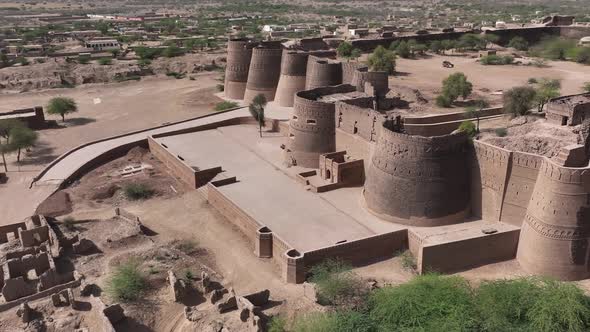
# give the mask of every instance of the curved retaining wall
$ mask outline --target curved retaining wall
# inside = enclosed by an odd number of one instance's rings
[[[311,90],[301,91],[295,94],[293,115],[289,123],[289,130],[288,147],[286,157],[287,163],[310,168],[319,168],[319,155],[325,153],[336,151],[336,141],[335,104],[318,101],[321,96],[339,92],[350,92],[354,91],[354,87],[347,85],[340,85],[342,86],[320,88]]]
[[[227,62],[225,76],[224,89],[225,97],[233,99],[243,99],[246,87],[252,54],[252,48],[256,45],[248,39],[235,39],[228,41],[227,50]]]
[[[404,224],[419,226],[437,226],[462,222],[467,215],[469,207],[469,169],[467,153],[468,139],[464,133],[432,137],[412,136],[390,130],[390,122],[385,122],[382,129],[370,164],[364,189],[365,206],[373,213],[384,219]]]
[[[542,163],[521,231],[517,260],[526,271],[536,274],[549,276],[563,280],[577,280],[590,278],[590,266],[589,262],[590,242],[590,168],[570,168],[562,167],[545,158]]]
[[[343,83],[342,64],[339,62],[331,61],[327,59],[323,59],[315,57],[310,57],[308,61],[305,89],[308,90],[322,87],[339,85]]]
[[[282,46],[280,42],[262,42],[252,50],[252,56],[249,69],[244,99],[247,103],[251,102],[253,98],[259,94],[263,94],[268,101],[274,101],[281,70]]]
[[[309,54],[305,52],[292,51],[284,50],[283,53],[281,63],[281,72],[276,93],[275,100],[280,106],[287,107],[292,107],[294,103],[294,97],[295,93],[305,89],[306,73],[308,58]]]

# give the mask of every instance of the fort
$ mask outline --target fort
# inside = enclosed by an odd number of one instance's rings
[[[359,62],[343,62],[336,60],[334,51],[322,39],[286,45],[276,42],[257,42],[244,39],[228,41],[225,97],[248,104],[257,94],[264,94],[268,101],[264,130],[260,138],[254,125],[255,121],[243,108],[226,113],[177,130],[159,130],[142,138],[111,149],[73,172],[62,183],[67,185],[112,156],[118,156],[135,146],[144,146],[190,189],[200,191],[215,209],[246,236],[256,256],[270,259],[279,266],[284,282],[303,283],[311,266],[329,258],[340,258],[355,264],[362,264],[391,257],[396,251],[409,250],[417,259],[419,271],[453,272],[500,261],[515,259],[530,273],[570,280],[588,279],[588,258],[590,174],[587,142],[562,148],[554,158],[500,147],[480,139],[471,139],[457,129],[462,121],[493,121],[505,115],[501,107],[483,109],[467,118],[463,113],[415,115],[404,112],[404,101],[392,95],[387,73],[373,71]],[[570,129],[587,122],[588,94],[559,97],[549,103],[545,115],[547,125]],[[276,204],[264,203],[270,196]]]

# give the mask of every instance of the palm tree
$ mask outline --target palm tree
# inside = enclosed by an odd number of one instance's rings
[[[254,119],[259,123],[259,129],[260,137],[262,137],[262,126],[264,125],[265,119],[264,113],[264,109],[267,103],[266,97],[262,94],[257,94],[259,95],[255,96],[249,106],[249,110]]]

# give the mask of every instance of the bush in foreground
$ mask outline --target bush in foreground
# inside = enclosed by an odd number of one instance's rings
[[[388,287],[376,290],[371,295],[369,301],[369,314],[372,320],[376,325],[378,331],[408,331],[412,330],[429,331],[465,331],[474,329],[477,324],[473,303],[472,291],[467,282],[463,278],[454,276],[448,277],[443,277],[436,275],[425,275],[416,277],[410,282],[394,287]]]
[[[216,110],[214,111],[222,111],[238,107],[239,106],[238,103],[229,101],[224,101],[216,104],[214,109]]]
[[[138,299],[146,287],[145,277],[140,270],[138,263],[130,261],[117,267],[108,280],[106,290],[111,297],[117,301],[128,302]]]
[[[155,191],[146,184],[136,183],[125,185],[124,190],[125,195],[128,199],[133,200],[147,199],[151,197],[155,194]]]
[[[364,289],[360,279],[351,271],[351,267],[343,262],[338,260],[328,260],[313,267],[310,272],[312,273],[311,282],[315,283],[318,303],[325,305],[337,304],[338,305],[354,305],[363,299]]]
[[[590,300],[576,284],[537,278],[522,278],[511,280],[484,281],[478,288],[472,288],[464,278],[456,276],[424,275],[417,277],[405,284],[383,287],[372,292],[366,305],[354,310],[345,310],[338,308],[332,311],[303,315],[295,319],[292,331],[301,332],[330,331],[358,331],[362,332],[399,331],[472,331],[493,332],[500,331],[529,332],[581,332],[590,330]]]

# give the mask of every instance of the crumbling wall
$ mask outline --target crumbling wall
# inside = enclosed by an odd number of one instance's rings
[[[350,134],[357,135],[370,142],[376,142],[382,124],[385,119],[384,115],[371,109],[373,101],[373,98],[359,98],[351,102],[347,101],[337,102],[335,107],[337,115],[336,122],[336,127]]]
[[[307,64],[309,53],[304,52],[285,50],[283,52],[281,63],[281,72],[276,93],[275,100],[280,106],[287,107],[292,107],[294,102],[294,97],[295,93],[305,89]]]
[[[53,266],[53,261],[50,255],[46,252],[41,252],[35,255],[25,255],[19,258],[15,258],[7,260],[5,264],[5,270],[9,278],[15,278],[28,275],[26,274],[31,270],[35,270],[36,275],[39,276]]]
[[[19,222],[21,223],[17,223],[6,225],[0,226],[0,243],[4,243],[8,242],[8,236],[9,234],[13,234],[15,238],[17,238],[18,240],[19,234],[19,229],[25,229],[26,227],[25,222]]]
[[[522,228],[517,256],[518,263],[528,272],[540,275],[548,276],[562,280],[577,280],[590,278],[590,264],[589,260],[590,248],[590,168],[569,168],[560,166],[544,157],[539,172],[539,178],[535,186]]]
[[[224,93],[227,98],[234,99],[243,99],[245,93],[248,76],[252,54],[252,48],[257,44],[247,39],[229,39],[227,46],[227,58],[224,87]]]
[[[365,64],[360,62],[341,62],[342,70],[342,80],[343,84],[350,84],[356,87],[356,78],[359,72],[367,72],[369,67]]]
[[[392,121],[384,122],[369,168],[364,190],[364,198],[368,210],[384,219],[400,223],[421,226],[434,226],[462,222],[469,212],[469,167],[466,153],[468,140],[467,135],[463,133],[433,137],[413,136],[391,130]]]
[[[244,96],[244,101],[249,104],[256,95],[263,94],[267,101],[274,101],[278,82],[280,77],[281,67],[282,47],[280,42],[262,42],[253,49]]]

